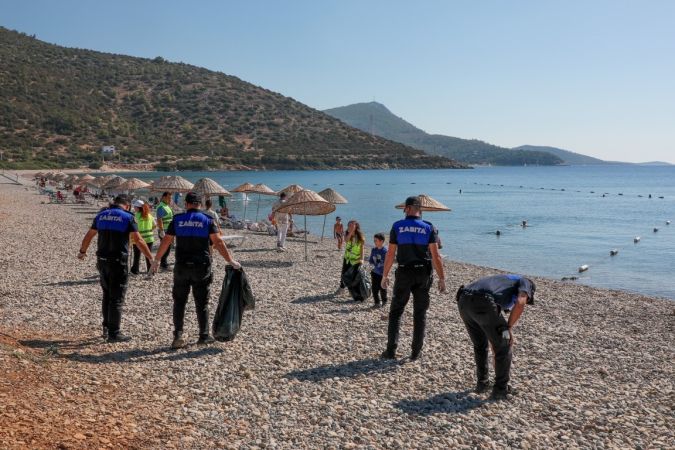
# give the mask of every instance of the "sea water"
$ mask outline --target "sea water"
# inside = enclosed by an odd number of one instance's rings
[[[514,272],[555,278],[578,277],[577,282],[602,287],[619,289],[675,299],[675,166],[602,165],[598,166],[515,167],[483,167],[470,170],[407,170],[224,172],[180,172],[182,176],[192,181],[208,176],[230,190],[244,182],[264,183],[276,191],[292,183],[317,192],[329,187],[346,197],[350,203],[337,206],[337,211],[327,217],[326,236],[330,240],[335,216],[340,215],[345,223],[352,218],[358,220],[370,243],[375,232],[389,232],[392,223],[404,214],[393,207],[410,195],[427,194],[451,208],[451,212],[424,213],[424,218],[430,221],[440,230],[443,246],[441,253],[449,259],[497,268]],[[251,195],[247,204],[246,219],[266,218],[276,197]],[[229,210],[241,218],[244,204],[240,193],[227,199]],[[324,217],[308,217],[307,226],[313,234],[321,236]],[[141,179],[153,179],[166,174],[160,173],[138,174]],[[586,272],[578,273],[578,267],[584,264],[590,266]],[[296,225],[303,226],[303,217],[296,217]],[[609,256],[612,249],[620,250],[616,256]],[[636,245],[633,241],[637,235],[642,239]]]

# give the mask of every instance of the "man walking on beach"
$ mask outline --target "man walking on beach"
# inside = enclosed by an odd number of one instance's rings
[[[509,385],[513,340],[512,330],[522,313],[526,304],[532,304],[536,287],[533,281],[519,275],[509,274],[485,277],[459,289],[456,296],[460,315],[466,327],[474,347],[477,383],[475,391],[481,393],[486,392],[490,385],[488,375],[488,342],[493,348],[495,368],[495,382],[491,398],[498,400],[506,399],[511,392]],[[501,311],[510,311],[508,321],[502,316]]]
[[[158,235],[160,239],[163,239],[168,228],[173,219],[173,212],[170,206],[171,200],[171,192],[164,192],[162,195],[161,200],[157,208],[157,215]],[[160,266],[163,269],[168,269],[168,259],[170,252],[170,247],[169,247],[162,258]]]
[[[386,359],[396,358],[401,317],[412,292],[414,313],[413,334],[411,361],[419,358],[422,350],[426,323],[426,314],[430,301],[429,292],[433,281],[432,266],[439,278],[438,285],[441,293],[445,292],[445,283],[444,272],[432,224],[421,219],[421,202],[419,197],[413,196],[406,199],[404,208],[405,218],[394,223],[390,232],[389,247],[385,260],[381,288],[387,290],[388,278],[395,257],[398,265],[395,275],[392,301],[389,316],[387,347],[381,356]]]
[[[174,339],[171,346],[173,350],[186,346],[183,336],[183,329],[186,304],[191,287],[194,298],[199,328],[199,337],[198,344],[208,344],[215,341],[209,334],[209,326],[208,307],[210,288],[212,282],[211,257],[209,249],[209,242],[236,270],[242,266],[233,259],[228,249],[220,237],[218,229],[214,222],[211,218],[199,211],[201,200],[198,194],[191,192],[185,196],[186,212],[176,215],[170,223],[153,262],[153,271],[156,272],[160,260],[176,237],[176,261],[174,267],[173,306]]]
[[[129,274],[128,265],[129,240],[130,236],[145,256],[151,261],[152,254],[138,231],[134,216],[129,211],[130,201],[127,195],[118,195],[110,207],[98,213],[93,222],[90,229],[85,235],[80,248],[78,257],[81,261],[86,257],[86,253],[92,239],[98,233],[97,265],[100,275],[100,282],[103,292],[102,308],[103,324],[103,334],[109,342],[124,342],[132,339],[120,332],[122,309],[126,292]]]
[[[277,247],[278,251],[285,251],[285,241],[289,226],[290,219],[290,214],[286,213],[277,212],[277,209],[281,207],[286,201],[286,195],[283,191],[279,196],[279,201],[274,204],[272,209],[277,228]]]

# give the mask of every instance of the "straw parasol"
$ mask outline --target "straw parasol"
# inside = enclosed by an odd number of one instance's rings
[[[72,184],[76,184],[79,179],[80,178],[76,175],[72,174],[73,175],[69,175],[64,181],[65,183]]]
[[[304,190],[295,194],[287,201],[282,205],[277,208],[275,212],[284,213],[289,213],[304,216],[305,240],[305,261],[308,261],[307,250],[307,215],[326,215],[332,212],[336,209],[335,205],[329,202],[311,190]]]
[[[238,192],[244,194],[243,197],[244,208],[243,219],[245,223],[246,221],[246,212],[247,208],[248,198],[246,194],[250,193],[255,186],[251,183],[248,182],[244,183],[232,190],[232,192]]]
[[[95,178],[95,177],[89,174],[85,174],[85,175],[81,177],[79,181],[82,182],[89,182],[94,180]]]
[[[147,188],[151,186],[150,184],[144,181],[137,178],[130,178],[119,185],[117,189],[128,191],[133,191]]]
[[[232,194],[219,184],[213,180],[209,178],[202,178],[195,183],[192,190],[205,196],[215,196],[213,195],[231,196]]]
[[[64,181],[68,176],[68,175],[62,172],[58,172],[52,175],[52,179],[58,181]]]
[[[296,184],[292,184],[277,192],[278,195],[282,194],[280,193],[284,193],[289,197],[300,191],[305,190],[301,185]]]
[[[123,183],[127,181],[126,179],[120,176],[115,175],[115,176],[105,183],[102,187],[104,189],[116,191],[123,190],[119,188]]]
[[[422,205],[421,211],[428,212],[432,212],[451,211],[451,209],[429,196],[425,194],[421,194],[417,196],[419,197]],[[405,209],[405,203],[402,203],[395,206],[396,209]]]
[[[180,176],[163,176],[155,181],[152,185],[151,188],[152,191],[184,192],[188,192],[192,190],[194,186],[191,182],[184,178]]]
[[[260,183],[254,186],[249,192],[258,194],[258,200],[256,212],[256,217],[255,221],[257,222],[258,218],[259,210],[261,195],[277,195],[277,193],[264,184]]]
[[[347,199],[340,194],[332,188],[326,188],[317,194],[329,202],[333,204],[346,204],[348,203]],[[326,217],[325,215],[322,229],[322,233],[321,240],[323,241],[325,229]]]

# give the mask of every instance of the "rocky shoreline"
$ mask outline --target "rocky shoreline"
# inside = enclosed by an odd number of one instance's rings
[[[302,241],[291,237],[287,253],[276,253],[272,237],[248,232],[244,246],[233,250],[249,276],[257,299],[257,310],[245,314],[242,330],[233,342],[171,351],[171,273],[131,279],[122,328],[135,339],[128,344],[106,344],[99,335],[100,290],[92,256],[82,263],[76,259],[77,249],[95,211],[83,206],[49,204],[31,188],[0,182],[0,274],[0,440],[6,448],[239,448],[671,448],[674,440],[675,302],[534,277],[538,285],[536,305],[527,308],[517,328],[512,382],[518,393],[511,401],[495,403],[470,391],[474,383],[472,350],[452,296],[459,285],[496,270],[446,261],[448,295],[433,290],[424,355],[420,361],[407,361],[412,322],[411,307],[404,314],[400,359],[394,363],[377,359],[386,341],[386,311],[335,296],[341,257],[331,244],[310,236],[310,262],[304,263]],[[216,259],[210,311],[214,311],[225,267],[222,259]],[[186,335],[192,345],[197,339],[194,306],[190,303],[186,315]]]

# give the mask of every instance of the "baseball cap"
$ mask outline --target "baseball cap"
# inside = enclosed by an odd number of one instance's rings
[[[132,206],[135,207],[139,208],[143,207],[144,203],[145,203],[144,201],[139,199],[135,199],[132,203]]]
[[[201,204],[201,198],[198,193],[192,192],[190,192],[186,194],[185,199],[185,203],[196,204]]]
[[[419,197],[417,196],[409,196],[405,201],[405,206],[412,206],[421,207],[422,205]]]

